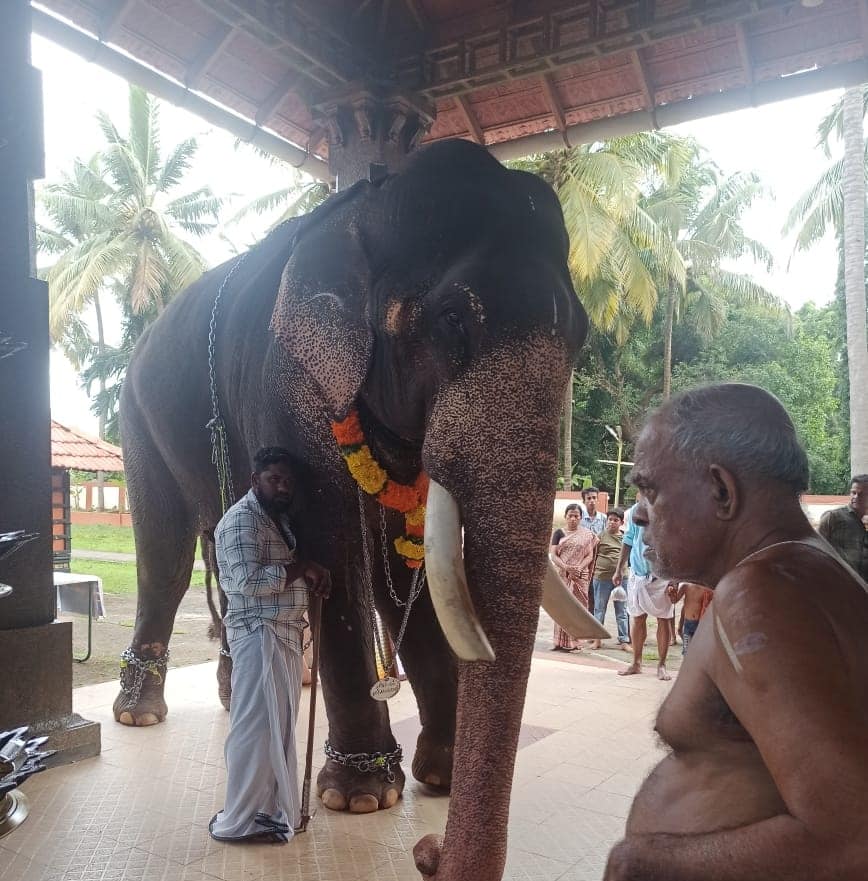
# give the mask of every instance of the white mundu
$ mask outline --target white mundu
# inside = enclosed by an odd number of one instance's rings
[[[278,830],[290,838],[300,822],[300,800],[294,726],[298,715],[301,687],[302,655],[277,638],[266,622],[252,633],[237,638],[230,643],[233,664],[232,679],[231,725],[225,746],[225,759],[228,772],[226,788],[227,800],[224,809],[215,816],[209,827],[213,836],[220,839],[238,839]]]
[[[643,615],[659,618],[671,618],[674,614],[674,606],[667,593],[667,582],[651,575],[645,576],[630,574],[627,584],[627,612],[632,617],[637,617]]]

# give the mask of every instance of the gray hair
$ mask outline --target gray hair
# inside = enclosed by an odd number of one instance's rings
[[[660,407],[654,415],[655,420],[665,425],[671,433],[671,449],[697,464],[719,463],[737,474],[783,484],[798,494],[807,488],[809,480],[809,467],[806,454],[799,441],[792,420],[783,405],[774,395],[759,387],[740,383],[717,383],[682,392]]]

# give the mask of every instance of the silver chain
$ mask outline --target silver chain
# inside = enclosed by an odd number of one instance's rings
[[[226,427],[221,413],[217,389],[216,370],[216,337],[217,319],[220,301],[228,283],[236,272],[245,261],[250,251],[243,254],[236,260],[223,279],[215,296],[209,323],[208,348],[209,385],[212,413],[212,417],[206,425],[211,434],[212,462],[216,467],[223,514],[235,501],[234,488]]]
[[[388,556],[388,539],[383,506],[380,506],[380,517],[382,556],[386,580],[390,595],[397,606],[404,607],[404,614],[395,645],[394,652],[396,659],[400,650],[408,623],[412,605],[421,593],[425,583],[424,566],[414,569],[410,589],[406,601],[400,601],[395,593]],[[364,576],[366,592],[370,612],[376,650],[380,667],[386,672],[385,657],[377,625],[373,586],[372,564],[365,512],[364,496],[361,488],[357,486],[364,565]]]
[[[156,677],[160,683],[164,681],[169,657],[168,648],[163,656],[156,658],[144,658],[139,655],[131,648],[126,648],[121,655],[120,689],[127,698],[126,706],[135,708],[139,699],[146,675],[150,674]]]
[[[394,751],[387,753],[378,752],[370,753],[342,753],[338,751],[326,740],[324,746],[324,753],[330,759],[341,765],[354,768],[363,773],[371,773],[384,772],[387,781],[393,784],[395,780],[394,767],[399,766],[403,756],[400,744]]]

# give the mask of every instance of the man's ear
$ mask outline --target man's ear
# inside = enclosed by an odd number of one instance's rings
[[[739,510],[742,502],[740,488],[732,473],[723,465],[711,464],[708,471],[711,482],[713,500],[715,505],[718,519],[725,520],[731,520]]]

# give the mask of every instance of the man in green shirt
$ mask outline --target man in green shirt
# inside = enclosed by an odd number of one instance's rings
[[[594,599],[593,614],[601,624],[604,624],[609,599],[614,587],[612,580],[616,570],[622,546],[621,530],[624,514],[619,508],[608,512],[605,528],[599,537],[592,589]],[[627,651],[630,642],[628,618],[625,601],[614,600],[614,604],[618,635],[618,645]],[[601,646],[600,640],[595,640],[590,647],[597,649]]]
[[[818,532],[834,549],[843,560],[864,580],[868,581],[868,474],[854,475],[851,481],[849,505],[825,513],[821,519]]]

